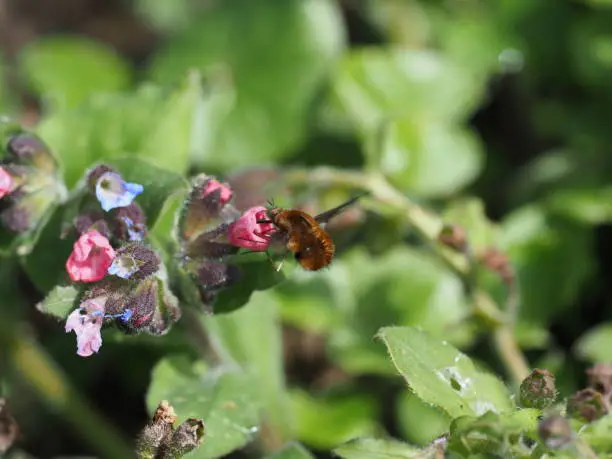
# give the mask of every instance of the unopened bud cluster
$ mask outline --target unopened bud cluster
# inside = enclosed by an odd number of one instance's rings
[[[136,452],[139,459],[173,459],[182,457],[199,446],[204,435],[204,425],[201,419],[189,418],[176,428],[174,427],[177,417],[172,406],[166,401],[162,401],[158,406],[152,420],[140,433],[137,440]]]

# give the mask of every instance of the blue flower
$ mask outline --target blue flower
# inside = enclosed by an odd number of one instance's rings
[[[115,275],[124,279],[127,279],[135,273],[139,271],[140,267],[140,263],[132,257],[128,255],[124,255],[120,256],[116,256],[107,272],[108,274]]]
[[[119,174],[112,172],[106,172],[100,176],[97,181],[95,190],[96,196],[105,212],[115,208],[125,207],[131,204],[135,197],[142,193],[144,189],[142,185],[135,183],[129,183],[124,181]]]

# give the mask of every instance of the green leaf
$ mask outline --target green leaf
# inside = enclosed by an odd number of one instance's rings
[[[471,332],[461,325],[470,311],[465,301],[462,283],[440,263],[428,254],[402,245],[380,257],[372,257],[363,250],[356,250],[346,254],[336,264],[345,267],[346,274],[330,272],[330,282],[343,292],[336,292],[336,298],[326,300],[328,308],[341,308],[344,318],[332,329],[329,341],[331,356],[348,373],[374,373],[391,374],[395,372],[381,343],[372,339],[379,329],[390,324],[405,325],[418,325],[430,333],[458,344],[467,344],[471,338]],[[340,303],[340,298],[344,298],[344,304]]]
[[[503,457],[530,457],[530,451],[522,442],[521,435],[527,435],[532,438],[537,436],[537,429],[538,419],[541,415],[541,411],[534,409],[527,409],[504,415],[500,415],[490,411],[478,417],[464,416],[455,419],[451,425],[451,439],[449,443],[450,449],[461,454],[466,458],[473,454],[485,453]]]
[[[297,424],[297,435],[298,439],[308,445],[321,450],[328,449],[358,436],[372,435],[376,429],[375,419],[377,414],[377,404],[374,399],[364,394],[332,394],[316,398],[301,390],[293,390],[291,396],[293,411]]]
[[[188,457],[195,459],[212,458],[221,457],[251,442],[258,430],[259,418],[258,412],[260,406],[252,378],[241,372],[232,372],[221,369],[202,370],[195,367],[185,368],[185,362],[164,359],[155,367],[147,396],[147,407],[152,414],[161,400],[168,400],[177,413],[179,423],[190,417],[202,418],[205,425],[205,435],[200,447]]]
[[[428,456],[423,456],[423,450],[409,444],[390,439],[359,438],[350,441],[339,447],[333,450],[334,454],[344,459],[405,459],[423,457],[430,457]]]
[[[524,321],[548,326],[549,320],[561,311],[574,304],[584,284],[590,277],[595,268],[592,256],[593,232],[583,225],[569,221],[555,219],[545,213],[541,207],[532,205],[517,209],[502,220],[499,242],[500,249],[507,253],[518,275],[521,297],[520,318]],[[564,279],[560,284],[559,279]]]
[[[187,171],[192,151],[191,143],[194,125],[201,102],[201,90],[199,79],[192,73],[182,86],[169,93],[156,86],[146,85],[131,93],[97,93],[75,109],[54,113],[44,118],[38,126],[37,131],[57,153],[63,165],[65,181],[72,187],[92,163],[103,162],[122,156],[139,157],[160,168],[182,174]]]
[[[593,225],[605,223],[612,221],[612,187],[601,187],[599,188],[577,189],[565,189],[556,191],[546,200],[546,204],[552,211],[576,220],[578,222]]]
[[[579,437],[587,441],[587,442],[596,453],[609,453],[612,449],[612,437],[610,433],[612,430],[612,414],[609,414],[587,425],[579,431]]]
[[[48,222],[41,231],[32,249],[22,260],[22,265],[30,280],[41,293],[45,294],[53,289],[57,284],[69,281],[65,266],[67,260],[73,248],[74,238],[61,238],[65,223],[72,218],[75,202],[71,201],[63,205],[56,207]]]
[[[240,280],[233,285],[221,291],[215,299],[213,309],[215,313],[226,313],[231,312],[247,304],[253,292],[257,291],[266,290],[283,281],[285,278],[284,274],[275,270],[268,260],[257,257],[249,256],[239,255],[235,258],[237,262],[236,265],[241,269]]]
[[[451,420],[448,415],[436,407],[426,404],[411,392],[407,390],[400,394],[397,401],[397,415],[399,427],[403,438],[414,444],[421,445],[427,445],[446,432],[448,432]]]
[[[265,459],[314,459],[314,456],[305,448],[301,445],[297,443],[289,443],[280,450],[276,452],[265,457]]]
[[[53,37],[44,37],[28,45],[20,54],[20,64],[23,74],[37,93],[51,98],[53,108],[74,108],[94,92],[111,92],[121,90],[127,87],[131,79],[131,70],[126,62],[109,48],[100,43],[76,36],[55,36]]]
[[[291,438],[292,420],[289,416],[288,396],[286,392],[283,359],[283,345],[280,320],[278,316],[276,300],[270,292],[255,292],[247,305],[231,314],[216,315],[203,318],[206,329],[222,361],[228,365],[240,365],[254,377],[264,408],[264,416],[275,437],[284,440]]]
[[[600,324],[583,334],[575,346],[575,353],[581,358],[592,362],[603,363],[612,361],[612,323],[608,322]]]
[[[403,190],[425,196],[445,196],[455,193],[475,178],[482,168],[483,157],[476,137],[469,130],[446,123],[440,123],[427,120],[420,121],[411,117],[404,117],[390,122],[382,133],[375,134],[376,138],[382,134],[382,143],[377,149],[375,145],[368,155],[368,163],[371,168],[381,170],[397,186]],[[447,167],[451,162],[455,166],[451,168]],[[376,142],[370,138],[368,142]]]
[[[235,85],[236,97],[232,110],[219,127],[211,148],[204,153],[203,161],[207,166],[226,168],[256,164],[288,154],[301,142],[305,134],[308,110],[323,81],[343,46],[343,23],[336,3],[329,0],[274,1],[230,0],[216,3],[188,28],[170,40],[154,58],[151,73],[155,81],[171,83],[193,67],[202,71],[221,65],[227,68]]]
[[[411,390],[425,402],[439,407],[452,417],[481,415],[487,411],[501,413],[513,410],[514,408],[507,389],[497,377],[476,367],[470,358],[447,343],[433,338],[425,332],[413,327],[387,327],[381,329],[378,335],[384,342],[397,369],[406,380]]]
[[[472,111],[481,89],[470,73],[461,66],[452,62],[442,54],[434,51],[411,50],[398,47],[370,47],[347,53],[333,78],[333,102],[340,107],[360,133],[373,133],[382,123],[399,119],[412,119],[415,124],[426,126],[432,122],[445,123],[464,119]]]
[[[63,321],[76,306],[76,301],[79,294],[78,290],[72,286],[56,286],[45,298],[42,302],[37,305],[37,309],[41,312],[55,317]]]

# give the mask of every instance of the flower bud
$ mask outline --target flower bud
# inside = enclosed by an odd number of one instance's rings
[[[557,393],[554,376],[549,371],[540,369],[534,369],[530,375],[522,381],[520,388],[520,402],[523,407],[530,408],[544,409],[552,405],[557,397]]]
[[[495,273],[508,285],[513,283],[515,279],[515,274],[508,256],[495,247],[488,247],[479,257],[480,262],[486,267]]]
[[[538,433],[547,447],[551,449],[560,449],[569,445],[573,440],[574,435],[569,423],[565,418],[558,414],[555,414],[547,417],[538,424]]]
[[[147,233],[146,218],[142,209],[137,203],[131,203],[130,205],[116,209],[113,216],[115,227],[114,233],[117,238],[121,240],[140,241],[145,237]]]
[[[205,260],[200,263],[197,273],[197,276],[201,287],[206,290],[211,289],[216,289],[230,285],[239,279],[240,273],[237,267],[220,262],[211,260]]]
[[[590,387],[591,387],[605,396],[609,399],[612,394],[612,363],[599,363],[590,368],[586,371],[588,378]]]
[[[602,417],[608,413],[608,408],[602,394],[592,389],[587,388],[579,391],[570,397],[567,402],[567,412],[569,416],[588,422],[594,421]]]
[[[139,457],[146,457],[163,459],[166,458],[179,458],[198,447],[204,434],[204,425],[201,419],[190,418],[185,421],[174,431],[174,424],[177,418],[172,407],[168,402],[164,400],[158,406],[152,420],[142,431],[139,435],[136,444],[136,450]]]
[[[103,235],[105,238],[110,239],[111,235],[110,230],[107,223],[104,219],[104,215],[99,212],[90,212],[78,216],[74,221],[73,226],[79,236],[90,231],[96,231]]]
[[[173,425],[177,418],[173,408],[165,399],[158,406],[151,422],[146,425],[139,435],[136,442],[136,450],[139,457],[160,457],[157,454],[159,446],[171,439],[173,431]]]
[[[167,455],[161,457],[181,457],[193,450],[199,446],[204,435],[204,424],[202,420],[194,418],[189,418],[181,424],[179,426],[173,434],[170,440],[163,444],[159,451],[163,451]]]
[[[183,207],[179,226],[181,238],[185,242],[193,241],[197,237],[212,230],[216,236],[217,232],[215,230],[219,225],[228,223],[237,218],[239,214],[234,207],[228,204],[232,194],[229,187],[202,173],[194,179],[191,191]]]
[[[464,229],[458,226],[454,225],[445,225],[440,232],[438,236],[438,241],[443,244],[459,252],[465,252],[467,248],[467,237]]]
[[[177,299],[168,288],[165,273],[161,264],[161,269],[156,275],[137,282],[130,281],[126,284],[129,289],[129,293],[123,295],[117,304],[110,302],[106,309],[112,309],[111,314],[117,315],[122,319],[116,322],[117,326],[126,333],[131,334],[145,332],[156,335],[166,334],[172,324],[180,318],[181,314]],[[125,311],[130,311],[129,317],[125,321]]]
[[[124,279],[139,280],[147,278],[156,272],[159,268],[161,262],[159,257],[155,251],[141,243],[136,242],[134,243],[129,243],[119,248],[115,253],[115,257],[108,269],[108,274],[115,275]]]
[[[6,148],[7,149],[6,162],[12,163],[25,166],[30,166],[48,173],[55,173],[57,170],[57,163],[46,144],[35,135],[27,133],[20,133],[10,138]]]

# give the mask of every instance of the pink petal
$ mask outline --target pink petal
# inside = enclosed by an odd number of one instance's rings
[[[1,198],[7,195],[12,191],[14,184],[12,176],[4,169],[0,167],[0,198]]]
[[[233,193],[231,189],[227,185],[223,184],[216,180],[212,179],[208,181],[206,188],[203,191],[203,197],[210,193],[218,189],[222,190],[221,191],[220,200],[222,204],[227,203],[231,198]]]
[[[258,220],[263,220],[268,219],[265,206],[256,206],[245,211],[241,217],[230,225],[228,231],[228,239],[230,244],[255,251],[266,251],[270,242],[265,236],[278,230],[272,223],[257,223]]]
[[[66,263],[66,269],[70,277],[73,281],[92,282],[98,281],[104,278],[115,256],[115,252],[107,238],[97,231],[93,230],[82,234],[75,243],[72,251]]]

